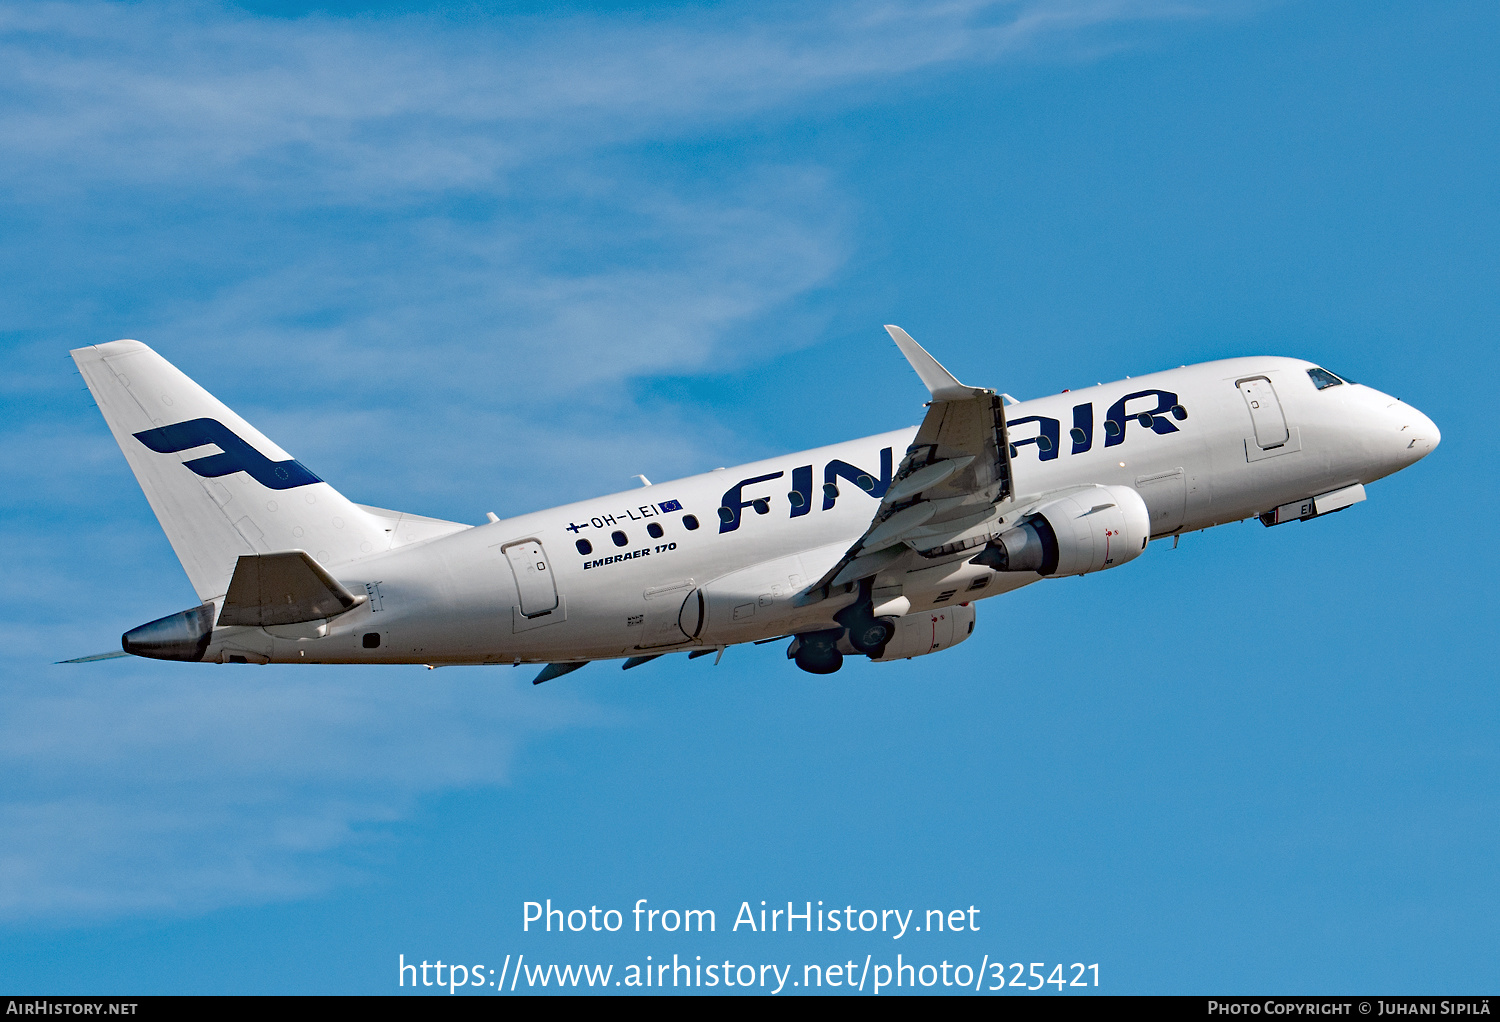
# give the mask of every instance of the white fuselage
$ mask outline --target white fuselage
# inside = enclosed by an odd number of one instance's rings
[[[581,661],[726,645],[827,628],[847,598],[802,605],[798,593],[825,573],[866,529],[879,502],[857,482],[887,482],[916,431],[913,427],[497,521],[330,569],[348,589],[371,598],[332,621],[279,627],[215,629],[206,659],[315,663],[500,663]],[[1372,388],[1348,383],[1317,389],[1301,359],[1259,357],[1214,361],[1008,406],[1014,492],[1020,501],[1071,486],[1118,483],[1138,490],[1150,511],[1153,537],[1237,521],[1287,503],[1381,478],[1425,456],[1439,441],[1437,429],[1423,413]],[[913,611],[990,596],[1039,580],[1035,572],[998,573],[962,558],[904,571],[900,586]],[[800,508],[787,497],[793,489],[812,495]],[[1141,412],[1153,413],[1155,425],[1141,424]]]

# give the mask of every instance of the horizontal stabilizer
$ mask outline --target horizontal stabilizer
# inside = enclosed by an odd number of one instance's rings
[[[242,555],[238,559],[217,625],[267,626],[292,624],[333,617],[350,609],[367,599],[364,595],[357,597],[351,594],[304,551],[296,550],[265,554]]]

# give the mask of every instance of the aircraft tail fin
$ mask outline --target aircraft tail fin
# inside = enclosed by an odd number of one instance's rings
[[[240,557],[289,550],[308,550],[322,566],[334,567],[392,547],[394,538],[387,522],[351,502],[145,344],[131,339],[76,349],[70,353],[198,595],[205,602],[224,598]]]

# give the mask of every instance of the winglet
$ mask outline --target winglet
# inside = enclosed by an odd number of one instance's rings
[[[929,390],[934,401],[954,401],[980,397],[994,392],[988,389],[970,387],[962,384],[899,326],[886,324],[885,328]]]

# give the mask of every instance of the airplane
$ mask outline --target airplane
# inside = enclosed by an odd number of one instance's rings
[[[1316,519],[1366,500],[1365,486],[1427,456],[1440,442],[1439,429],[1417,408],[1312,363],[1290,357],[1244,357],[1208,362],[1027,401],[961,383],[901,328],[885,327],[930,395],[921,425],[657,484],[509,518],[472,525],[353,503],[142,342],[123,339],[70,352],[200,599],[199,605],[126,631],[119,650],[70,663],[125,655],[224,664],[546,665],[533,681],[540,684],[599,660],[621,660],[628,670],[670,653],[721,657],[728,646],[788,639],[787,657],[813,675],[836,672],[850,655],[885,663],[939,652],[965,641],[976,628],[975,602],[1040,581],[1116,568],[1140,556],[1150,541],[1257,516],[1266,526]]]

